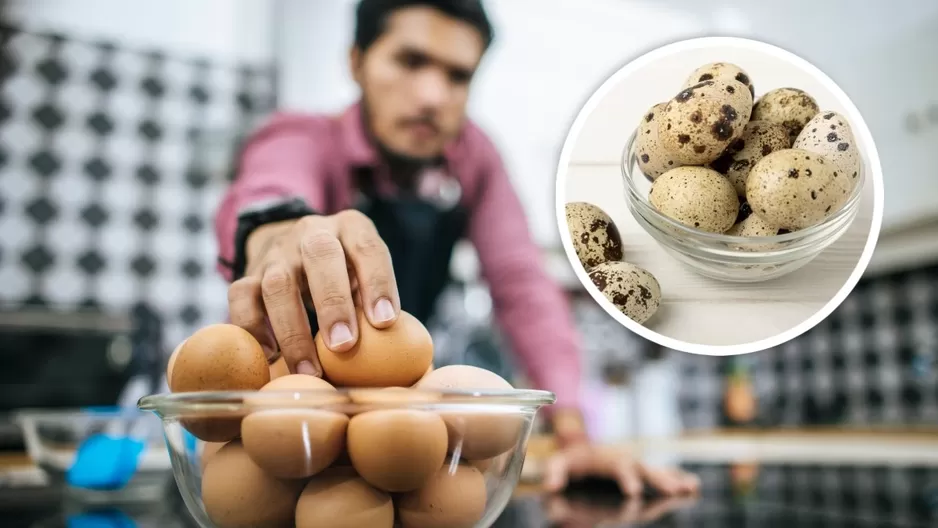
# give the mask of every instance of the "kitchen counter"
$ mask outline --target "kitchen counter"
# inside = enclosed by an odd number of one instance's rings
[[[785,527],[789,526],[862,527],[878,528],[934,526],[938,523],[938,435],[933,431],[845,434],[832,431],[733,433],[690,435],[671,441],[640,442],[630,446],[647,454],[666,451],[701,477],[703,488],[700,497],[669,500],[647,497],[640,501],[625,501],[610,482],[578,483],[562,495],[548,496],[537,486],[538,468],[554,447],[550,437],[532,438],[525,473],[527,483],[520,485],[513,500],[494,528],[521,528],[627,526],[637,523],[649,526]],[[0,519],[4,528],[112,527],[194,528],[173,483],[167,481],[166,500],[153,504],[93,508],[70,499],[59,486],[29,484],[30,463],[23,454],[0,455]],[[9,479],[19,471],[20,478]]]

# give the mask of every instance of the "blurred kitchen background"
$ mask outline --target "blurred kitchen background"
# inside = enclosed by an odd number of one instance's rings
[[[569,291],[586,344],[584,361],[591,430],[603,441],[737,427],[855,426],[908,428],[938,424],[938,63],[938,3],[915,0],[790,0],[782,3],[676,0],[488,0],[498,37],[475,83],[470,112],[499,145],[551,270]],[[4,2],[0,104],[0,414],[20,408],[109,405],[164,388],[160,373],[173,346],[199,327],[225,319],[226,286],[215,270],[214,210],[231,176],[229,163],[242,138],[275,108],[336,112],[357,97],[346,67],[354,0],[17,0]],[[755,37],[801,54],[837,80],[862,111],[880,150],[886,182],[886,216],[880,245],[866,278],[838,311],[813,330],[785,346],[742,358],[706,358],[661,350],[620,327],[586,296],[564,258],[556,226],[554,196],[556,161],[569,124],[598,83],[631,58],[660,44],[687,37],[718,34]],[[451,265],[457,280],[433,329],[441,354],[469,356],[493,369],[512,368],[490,324],[491,303],[470,248],[465,246]],[[20,449],[18,431],[0,417],[0,447]]]

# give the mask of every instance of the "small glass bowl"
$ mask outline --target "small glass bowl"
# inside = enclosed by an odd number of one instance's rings
[[[166,452],[158,421],[152,414],[140,412],[134,409],[128,410],[105,408],[58,410],[23,410],[16,413],[14,419],[22,431],[26,448],[30,458],[49,478],[52,484],[63,486],[67,496],[77,502],[97,505],[156,502],[163,499],[172,479],[171,464]],[[115,489],[105,489],[80,487],[69,482],[67,475],[76,460],[81,446],[94,435],[123,436],[129,433],[142,440],[145,445],[130,479],[125,485]]]
[[[622,155],[621,166],[627,204],[636,222],[670,254],[700,275],[726,282],[750,283],[771,280],[788,274],[806,265],[845,233],[857,214],[866,177],[866,170],[862,160],[856,184],[853,191],[839,211],[831,215],[819,224],[799,231],[766,237],[742,237],[708,232],[686,226],[660,213],[649,202],[650,179],[639,169],[634,132],[625,144]]]
[[[301,523],[300,508],[310,511],[311,506],[301,506],[300,492],[318,479],[337,474],[356,477],[355,456],[346,449],[345,429],[341,429],[342,446],[336,459],[332,450],[323,463],[324,444],[312,440],[324,429],[317,417],[342,415],[350,417],[348,424],[371,411],[415,411],[425,419],[434,420],[438,415],[446,425],[447,455],[433,481],[445,487],[448,480],[459,493],[438,491],[444,498],[432,499],[433,493],[423,495],[432,502],[459,495],[454,503],[461,516],[459,525],[486,528],[492,525],[508,504],[519,481],[529,438],[538,409],[555,401],[552,392],[518,390],[495,392],[431,391],[414,389],[341,389],[337,391],[204,392],[151,395],[140,400],[139,409],[153,412],[161,418],[175,478],[183,500],[193,517],[202,528],[225,528],[226,522],[218,515],[252,516],[252,520],[239,519],[255,528],[281,528],[286,525],[304,528],[313,524],[308,518]],[[217,450],[220,445],[194,440],[187,428],[198,422],[215,420],[226,428],[234,421],[235,431],[248,432],[249,417],[277,415],[275,420],[255,419],[254,424],[266,423],[276,430],[269,451],[266,444],[252,444],[270,464],[268,453],[290,453],[292,468],[332,462],[329,466],[306,478],[275,479],[278,488],[290,490],[285,501],[280,495],[270,502],[280,505],[263,519],[255,519],[257,503],[238,506],[239,502],[207,507],[204,498],[218,497],[218,493],[203,495],[203,454],[208,446]],[[396,427],[398,439],[407,425],[387,425],[393,420],[369,420],[380,425],[368,435],[374,438],[371,462],[385,467],[399,465],[404,458],[387,447]],[[226,460],[237,460],[245,481],[272,478],[269,469],[237,438],[227,448]],[[444,504],[436,503],[426,509],[410,507],[409,514],[450,526]],[[376,490],[372,492],[393,502],[394,520],[400,523],[404,501],[413,500],[416,493],[382,493]],[[224,483],[225,496],[250,492],[236,484]],[[482,449],[489,456],[495,448],[498,452],[482,461],[464,456]],[[389,523],[390,502],[383,502],[381,518]],[[424,429],[414,427],[407,437],[417,440]],[[466,466],[473,477],[465,481]],[[349,518],[349,522],[375,522]],[[284,417],[293,424],[284,427]],[[329,515],[345,514],[337,509]],[[464,480],[451,480],[460,474]],[[498,447],[490,445],[494,438]]]

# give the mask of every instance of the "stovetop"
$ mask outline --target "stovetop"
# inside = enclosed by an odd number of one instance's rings
[[[651,527],[736,528],[839,528],[921,528],[938,526],[938,467],[884,467],[777,465],[748,465],[699,464],[686,467],[700,476],[704,488],[698,498],[665,499],[648,496],[640,500],[624,500],[610,482],[577,483],[562,495],[531,494],[514,499],[493,528],[574,528],[647,526]],[[56,490],[0,490],[0,524],[5,528],[63,528],[84,525],[136,528],[195,528],[170,483],[168,499],[157,504],[91,509],[68,501]]]

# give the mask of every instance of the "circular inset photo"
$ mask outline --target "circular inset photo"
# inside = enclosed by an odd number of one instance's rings
[[[882,169],[872,136],[856,107],[834,81],[807,61],[775,46],[747,39],[721,37],[686,40],[644,54],[615,73],[588,100],[572,126],[561,153],[557,177],[557,216],[564,248],[581,282],[600,305],[623,325],[661,346],[688,352],[715,355],[747,353],[779,345],[803,333],[828,316],[853,289],[868,264],[880,231],[883,203]]]

